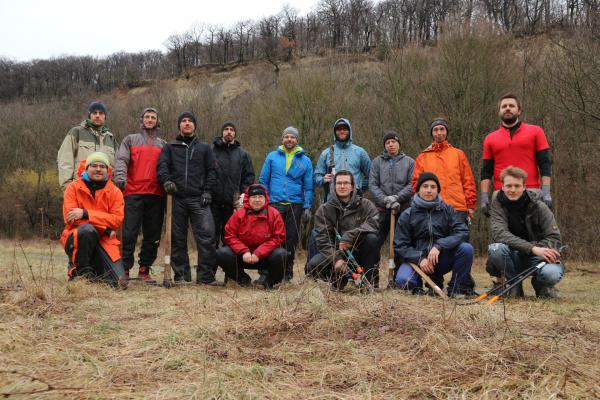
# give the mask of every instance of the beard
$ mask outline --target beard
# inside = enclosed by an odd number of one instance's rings
[[[515,123],[518,119],[518,116],[516,115],[510,114],[512,115],[502,115],[502,121],[507,125],[511,125]]]

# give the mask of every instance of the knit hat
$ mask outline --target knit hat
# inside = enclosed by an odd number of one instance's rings
[[[400,140],[399,135],[396,131],[392,130],[390,130],[386,132],[383,138],[383,142],[384,146],[389,139],[393,139],[396,140],[400,145]]]
[[[107,166],[107,168],[110,164],[108,156],[104,153],[99,151],[98,152],[94,152],[88,155],[87,159],[86,157],[86,161],[85,168],[87,169],[90,164],[97,163],[101,163]]]
[[[288,126],[290,127],[285,128],[282,133],[282,138],[287,135],[290,134],[295,136],[298,141],[299,139],[299,133],[298,129],[292,126]]]
[[[190,111],[183,111],[178,117],[177,125],[179,129],[179,127],[181,123],[184,118],[190,118],[194,124],[194,127],[198,126],[197,125],[197,121],[195,115]]]
[[[424,172],[420,174],[417,182],[416,191],[417,193],[419,190],[421,185],[425,182],[429,180],[433,180],[437,184],[438,188],[438,194],[441,190],[441,186],[438,178],[434,173],[428,172]]]
[[[266,196],[266,190],[262,185],[258,184],[252,184],[254,185],[250,185],[248,189],[248,197],[257,195],[261,195]]]
[[[448,124],[446,120],[442,118],[436,118],[431,122],[430,127],[430,133],[432,136],[433,128],[439,125],[441,125],[445,127],[448,135],[449,131]]]
[[[100,111],[104,113],[106,116],[107,112],[107,109],[105,105],[101,102],[99,101],[93,101],[95,102],[91,102],[88,107],[88,116],[91,115],[92,112],[96,111]]]

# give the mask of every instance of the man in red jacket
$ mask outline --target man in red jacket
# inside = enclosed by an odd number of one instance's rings
[[[276,209],[270,206],[266,188],[259,184],[252,184],[247,190],[244,200],[244,206],[233,214],[225,226],[225,245],[216,251],[217,264],[221,266],[228,278],[234,280],[243,286],[250,284],[251,278],[243,269],[257,269],[262,272],[256,283],[267,289],[280,282],[283,278],[287,255],[287,251],[282,247],[286,243],[285,227],[282,217]]]

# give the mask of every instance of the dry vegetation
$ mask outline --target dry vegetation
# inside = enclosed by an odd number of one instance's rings
[[[297,283],[269,292],[230,286],[224,289],[189,287],[168,290],[134,283],[126,292],[82,281],[66,284],[62,251],[55,243],[33,244],[23,247],[4,241],[0,255],[0,395],[13,398],[203,398],[226,399],[475,398],[600,398],[598,353],[600,338],[600,306],[598,300],[598,266],[570,263],[566,280],[560,284],[563,298],[557,301],[520,300],[492,306],[445,303],[436,298],[407,296],[397,291],[382,290],[371,295],[330,292],[325,284],[311,282]],[[489,284],[480,261],[474,274],[479,287]]]

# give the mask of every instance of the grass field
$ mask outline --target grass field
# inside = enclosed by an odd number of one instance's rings
[[[567,263],[568,274],[560,285],[562,300],[543,301],[530,298],[488,305],[463,305],[425,296],[417,297],[390,290],[381,290],[369,295],[330,292],[327,285],[295,278],[294,283],[269,292],[230,285],[226,288],[184,287],[170,290],[133,283],[127,291],[116,291],[102,285],[78,281],[66,284],[66,260],[56,243],[27,243],[22,246],[9,242],[0,243],[0,396],[15,398],[114,398],[315,399],[477,398],[498,399],[600,398],[600,266],[573,262]],[[488,286],[490,282],[479,259],[473,270],[479,289]],[[530,284],[526,284],[526,293],[533,294]]]

